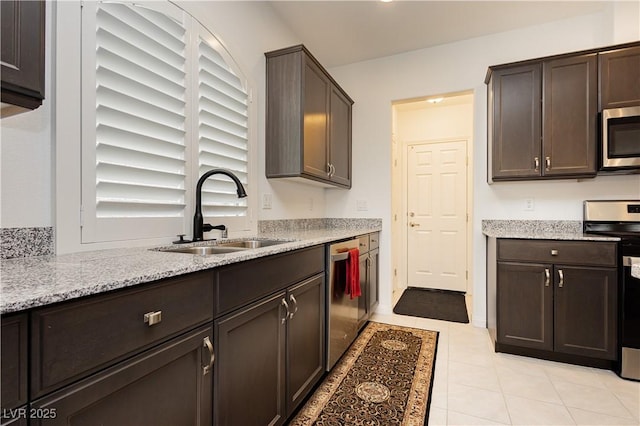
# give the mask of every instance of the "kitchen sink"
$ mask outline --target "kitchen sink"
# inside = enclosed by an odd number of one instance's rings
[[[257,239],[244,239],[240,240],[227,242],[219,242],[213,245],[201,246],[194,246],[186,247],[182,246],[159,249],[159,251],[165,252],[182,253],[198,255],[204,256],[209,255],[222,254],[240,252],[249,249],[253,249],[271,246],[286,243],[291,241],[283,240]]]
[[[220,254],[231,253],[237,252],[245,250],[245,248],[237,247],[224,247],[215,245],[217,246],[206,246],[184,247],[161,249],[159,251],[167,252],[182,253],[192,254],[205,256],[206,255]]]
[[[235,241],[229,242],[223,242],[218,244],[218,247],[243,248],[248,249],[266,247],[286,243],[291,241],[281,240],[257,239],[248,239],[246,240]]]

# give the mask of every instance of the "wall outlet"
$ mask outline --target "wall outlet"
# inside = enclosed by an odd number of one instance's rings
[[[357,200],[357,211],[367,211],[368,209],[367,201],[365,200]]]
[[[534,211],[535,209],[535,203],[533,198],[528,198],[524,200],[524,210],[527,211]]]
[[[272,207],[272,194],[268,193],[264,193],[262,197],[262,208],[265,209],[271,209]]]

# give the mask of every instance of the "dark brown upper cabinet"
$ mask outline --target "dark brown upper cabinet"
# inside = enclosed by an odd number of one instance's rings
[[[8,1],[0,1],[1,15],[1,98],[2,104],[8,104],[28,109],[36,109],[41,105],[44,98],[45,80],[45,1]],[[21,110],[3,106],[2,116],[10,115]]]
[[[605,51],[598,54],[598,58],[600,87],[600,93],[599,110],[640,105],[640,45],[629,47]]]
[[[491,178],[495,180],[518,180],[577,177],[594,177],[597,171],[597,57],[595,53],[579,55],[572,55],[491,67],[488,74],[489,94],[488,99],[489,105],[488,128],[491,151],[489,158]]]
[[[323,185],[351,188],[351,160],[352,108],[353,100],[348,96],[304,46],[300,45],[266,53],[267,65],[266,138],[266,178],[304,178]]]

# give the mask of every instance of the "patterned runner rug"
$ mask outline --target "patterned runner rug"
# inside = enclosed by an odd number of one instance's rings
[[[427,424],[438,334],[437,332],[371,322],[363,331],[291,422],[290,425],[403,425],[410,426]]]

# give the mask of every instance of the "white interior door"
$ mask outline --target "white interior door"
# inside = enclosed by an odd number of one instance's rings
[[[408,286],[466,292],[467,238],[467,140],[412,145],[407,146],[407,212],[407,270]]]

